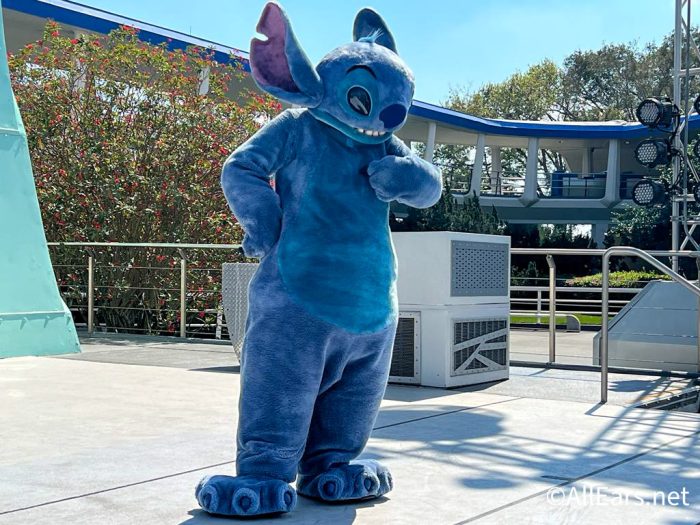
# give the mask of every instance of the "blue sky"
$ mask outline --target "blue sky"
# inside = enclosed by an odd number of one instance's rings
[[[383,15],[396,38],[399,51],[416,75],[417,89],[416,98],[437,104],[446,98],[450,86],[464,86],[473,90],[485,83],[501,81],[516,71],[547,58],[559,63],[571,52],[578,49],[596,49],[605,43],[637,41],[642,44],[659,40],[673,29],[674,0],[341,0],[280,0],[290,17],[298,38],[314,63],[333,47],[349,41],[354,14],[362,7],[370,5]],[[77,0],[78,2],[231,46],[247,50],[265,0]],[[699,17],[700,0],[693,0],[692,6]]]

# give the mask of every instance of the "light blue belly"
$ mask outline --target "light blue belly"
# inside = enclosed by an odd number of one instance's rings
[[[311,314],[354,333],[372,333],[384,328],[395,314],[395,265],[388,224],[388,205],[378,200],[365,175],[361,175],[355,165],[363,163],[354,158],[351,167],[341,161],[335,169],[316,173],[311,176],[295,216],[284,218],[282,235],[278,248],[279,273],[289,294]]]

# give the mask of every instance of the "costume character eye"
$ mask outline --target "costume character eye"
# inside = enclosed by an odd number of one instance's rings
[[[372,106],[371,97],[367,90],[359,86],[352,86],[347,93],[347,99],[348,103],[353,110],[362,115],[367,116],[370,114]]]

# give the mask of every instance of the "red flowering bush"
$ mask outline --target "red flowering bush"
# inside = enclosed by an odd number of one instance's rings
[[[261,123],[281,110],[277,101],[240,88],[241,70],[233,63],[216,63],[212,51],[194,47],[184,51],[169,51],[165,44],[157,47],[140,41],[136,30],[125,26],[105,36],[88,36],[72,39],[62,36],[56,23],[48,23],[42,39],[9,57],[13,88],[25,123],[47,238],[51,241],[114,241],[129,242],[240,243],[241,231],[229,211],[219,184],[221,166],[228,154],[258,129]],[[176,252],[116,249],[103,252],[95,283],[110,285],[98,288],[104,324],[149,330],[173,328],[172,302],[179,277],[175,272],[157,271],[153,266],[169,269],[180,263]],[[83,297],[84,271],[59,268],[58,277],[62,285],[77,285],[66,290],[69,303]],[[217,267],[224,256],[222,252],[188,255],[190,267]],[[64,249],[59,253],[61,265],[84,264],[85,254]],[[190,289],[217,291],[210,279],[191,272]],[[196,306],[204,310],[216,301],[205,300]],[[195,294],[187,300],[198,304]]]

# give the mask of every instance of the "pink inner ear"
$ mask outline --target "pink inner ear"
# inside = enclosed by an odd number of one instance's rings
[[[301,92],[291,75],[289,62],[285,52],[285,47],[287,36],[288,26],[280,7],[270,2],[264,9],[256,30],[267,37],[266,41],[254,38],[251,43],[250,59],[252,74],[255,80],[261,85],[275,87],[291,93]]]

